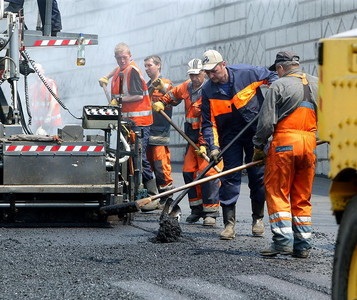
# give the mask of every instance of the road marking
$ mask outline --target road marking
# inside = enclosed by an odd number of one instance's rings
[[[247,295],[231,289],[229,289],[219,284],[213,284],[209,282],[202,280],[198,278],[183,278],[185,279],[180,279],[172,281],[170,283],[180,287],[192,293],[194,293],[200,296],[204,296],[205,299],[210,299],[214,300],[221,299],[250,299]]]
[[[316,275],[316,274],[305,272],[297,272],[295,273],[294,273],[289,274],[295,278],[305,280],[311,283],[313,283],[319,286],[324,287],[328,289],[331,289],[331,276],[329,276],[321,274]]]
[[[146,282],[140,281],[132,280],[130,281],[125,281],[113,282],[112,285],[133,293],[138,296],[139,296],[143,299],[152,300],[152,299],[159,300],[189,300],[190,298],[185,297],[167,288],[163,288],[158,285]]]
[[[282,296],[284,296],[291,300],[314,299],[324,300],[328,300],[332,297],[323,293],[295,284],[271,276],[265,275],[240,275],[235,277],[240,281],[252,285],[264,287]]]

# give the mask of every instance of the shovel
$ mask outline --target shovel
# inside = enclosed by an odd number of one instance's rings
[[[100,207],[100,211],[104,214],[109,215],[113,215],[131,213],[139,211],[141,207],[149,203],[154,200],[167,196],[180,191],[185,190],[200,184],[205,183],[211,180],[216,179],[229,174],[243,170],[247,168],[261,164],[264,161],[258,161],[254,162],[251,162],[216,174],[203,178],[173,189],[164,192],[145,198],[140,199],[135,201],[127,202],[119,204]],[[175,212],[177,213],[175,201],[169,201],[170,205],[168,210],[164,207],[164,211],[171,214],[171,213]]]
[[[163,218],[165,214],[171,215],[172,216],[176,216],[176,212],[180,208],[177,208],[177,207],[179,203],[185,196],[188,192],[190,188],[186,188],[173,202],[169,202],[165,203],[165,207],[162,214],[161,218]],[[257,114],[229,143],[225,146],[219,154],[218,156],[218,160],[219,160],[223,157],[222,156],[246,131],[258,118],[259,114]],[[205,175],[212,167],[216,165],[216,161],[211,161],[203,171],[197,176],[193,182],[195,182],[202,179]],[[174,207],[176,211],[171,214],[171,211]]]
[[[100,212],[104,214],[111,215],[124,214],[129,213],[136,212],[140,210],[140,208],[154,200],[158,199],[162,197],[168,196],[170,197],[173,193],[184,190],[174,201],[166,201],[161,218],[168,215],[175,217],[177,217],[179,210],[178,204],[184,197],[188,192],[190,188],[197,185],[203,183],[199,180],[207,180],[203,182],[205,182],[216,178],[209,177],[203,178],[206,173],[214,166],[216,165],[216,161],[211,161],[202,172],[199,176],[197,176],[193,182],[187,184],[177,188],[154,195],[150,197],[144,198],[134,201],[113,205],[104,206],[100,208]],[[246,130],[258,119],[258,115],[256,115],[253,120],[248,123],[232,140],[220,153],[218,158],[221,158],[223,154],[237,139],[241,137]],[[220,175],[224,173],[223,171],[219,173],[212,176],[215,176]]]
[[[182,137],[196,150],[199,150],[199,148],[196,144],[196,143],[191,140],[175,123],[173,123],[172,119],[162,110],[160,110],[160,114],[167,120]],[[210,160],[208,156],[204,153],[203,152],[202,157],[208,162],[210,162]],[[222,172],[222,170],[217,166],[213,166],[214,169],[218,172]]]

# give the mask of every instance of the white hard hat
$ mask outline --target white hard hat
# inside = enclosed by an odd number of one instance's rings
[[[193,59],[188,63],[189,69],[187,72],[189,74],[199,74],[202,69],[202,62],[201,60],[196,58],[197,59]]]

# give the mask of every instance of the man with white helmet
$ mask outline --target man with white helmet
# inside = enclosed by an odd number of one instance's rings
[[[175,87],[167,93],[157,102],[153,103],[153,110],[158,111],[163,110],[166,105],[178,105],[183,99],[185,104],[185,133],[198,147],[200,151],[196,151],[192,145],[188,144],[186,150],[183,168],[183,175],[185,183],[191,183],[208,164],[201,155],[207,154],[207,150],[206,144],[201,133],[201,92],[202,86],[206,80],[205,72],[202,69],[202,61],[199,59],[192,59],[188,64],[189,68],[187,72],[189,75],[190,79]],[[219,179],[215,179],[190,189],[188,193],[189,203],[191,209],[191,213],[186,220],[189,223],[195,223],[202,217],[204,226],[214,226],[216,223],[216,218],[219,214],[219,201],[218,194],[220,183]],[[205,176],[213,175],[217,172],[212,168]]]

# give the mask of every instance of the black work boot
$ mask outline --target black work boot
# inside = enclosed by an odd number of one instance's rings
[[[200,206],[195,206],[191,207],[191,214],[186,218],[186,222],[189,223],[194,223],[198,222],[201,217],[203,217],[203,209],[202,205],[198,205]]]
[[[158,191],[160,194],[167,191],[171,190],[175,188],[172,184],[171,182],[170,184],[169,184],[165,186],[159,186]],[[172,198],[173,194],[172,194],[160,198],[159,203],[159,209],[163,209],[166,203],[166,201],[168,198]]]
[[[234,238],[235,236],[235,230],[236,214],[236,210],[235,205],[231,205],[227,206],[222,206],[223,220],[225,228],[220,234],[220,239],[225,240],[230,240]]]

